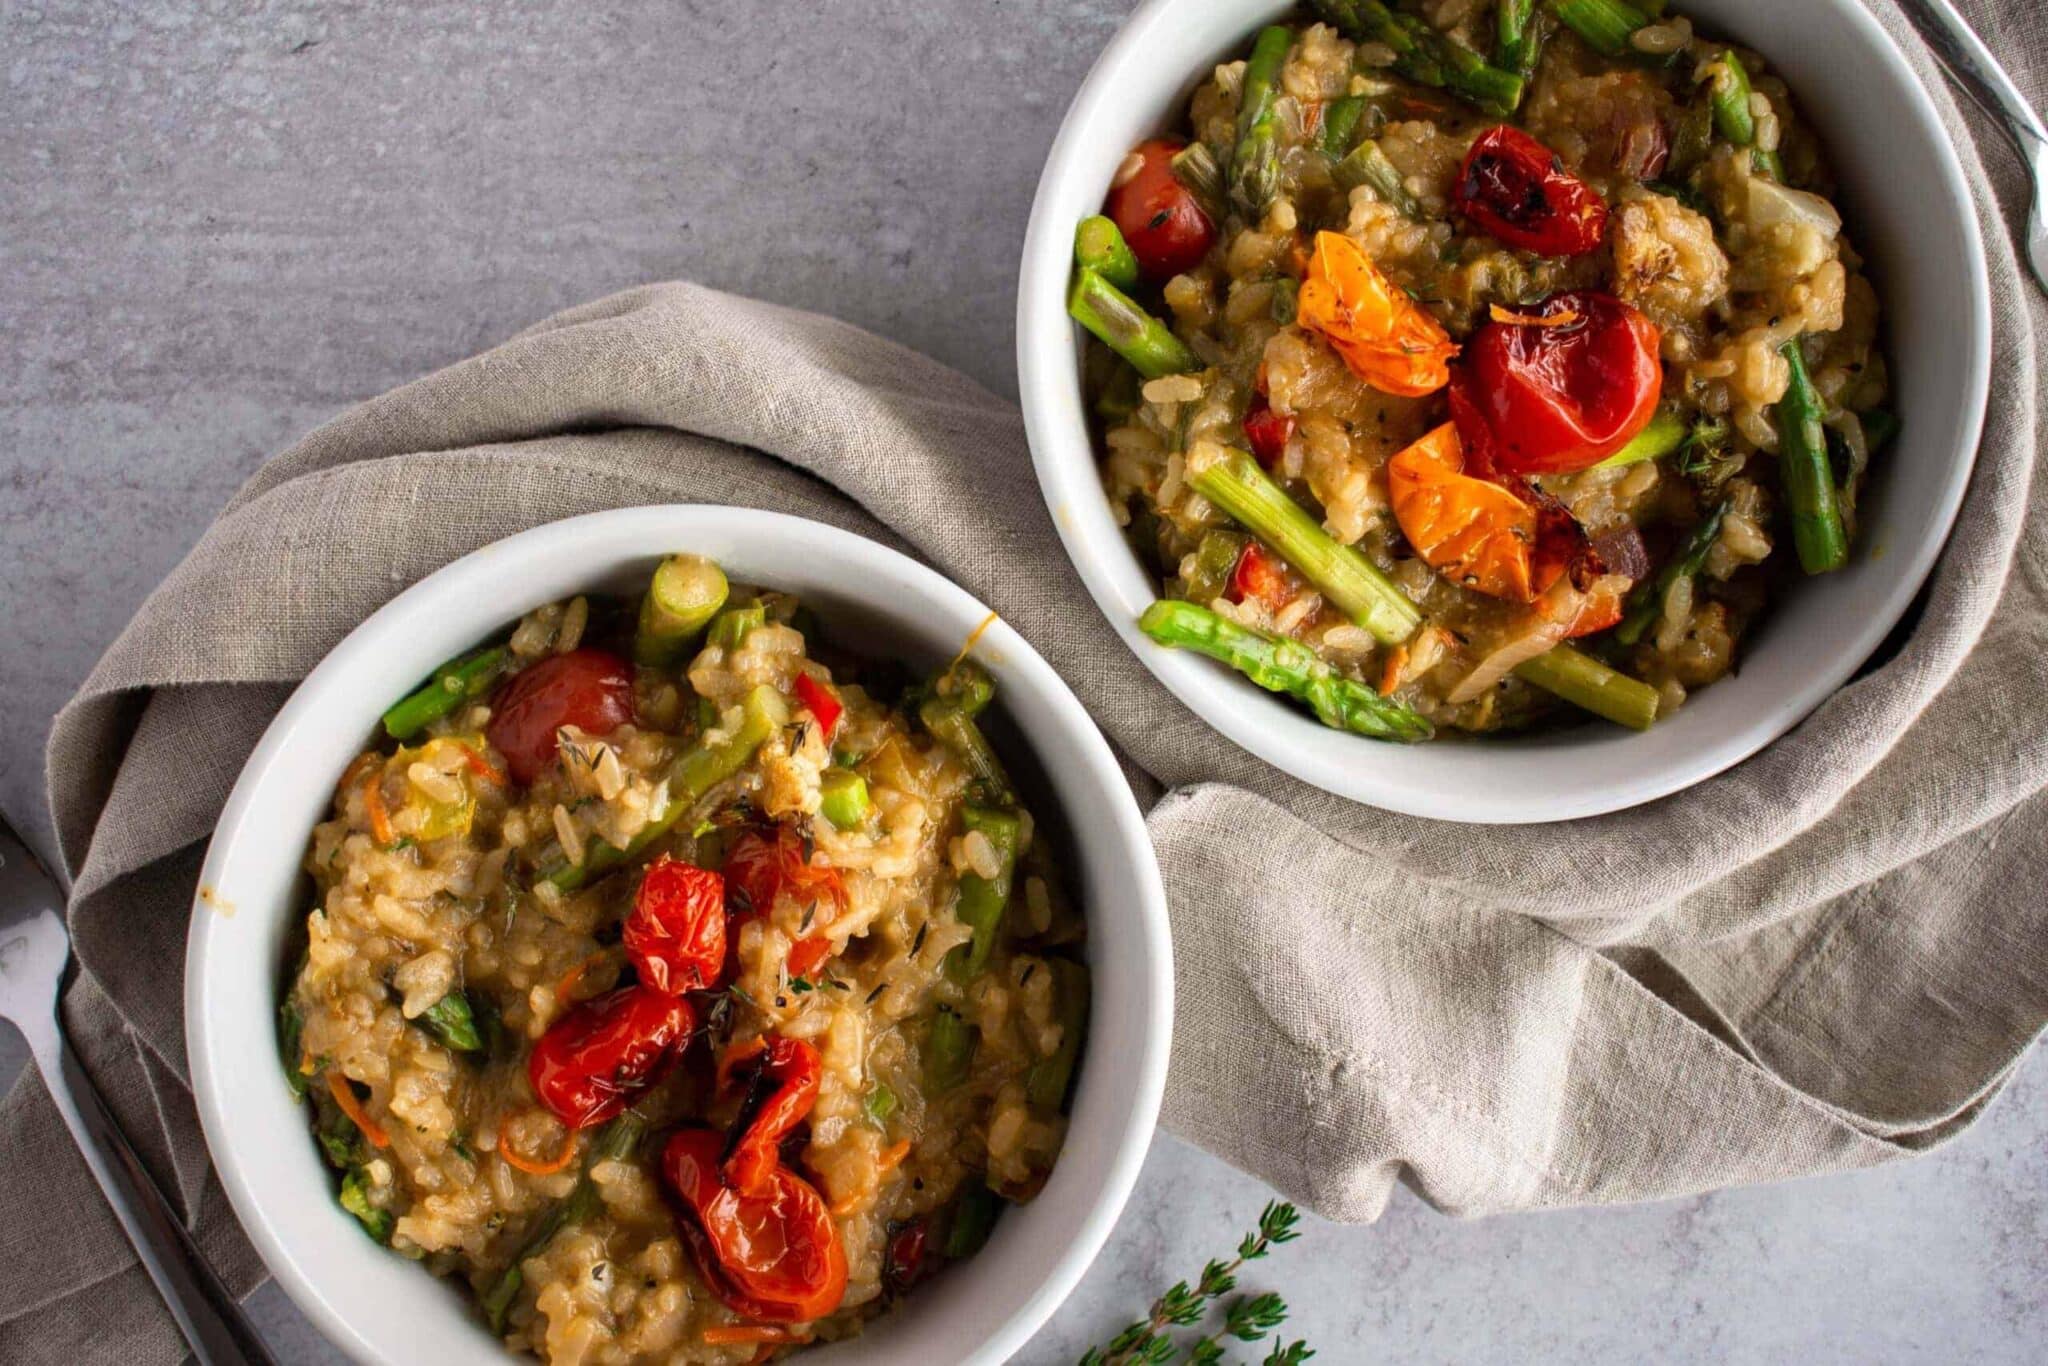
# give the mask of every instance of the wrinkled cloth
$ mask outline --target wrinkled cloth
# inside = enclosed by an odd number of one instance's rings
[[[489,541],[548,520],[627,504],[707,502],[777,509],[839,525],[918,555],[1000,610],[1063,673],[1129,761],[1169,886],[1179,993],[1166,1125],[1334,1219],[1371,1220],[1403,1177],[1440,1208],[1464,1214],[1645,1199],[1884,1162],[1943,1142],[1979,1113],[2048,1018],[2048,734],[2030,703],[2048,690],[2048,495],[2030,485],[2042,409],[2034,339],[2043,304],[2020,277],[1998,202],[2024,204],[2010,166],[1989,173],[1922,49],[1879,3],[1938,100],[1968,167],[1988,247],[1996,322],[1992,410],[1964,509],[1905,642],[1762,754],[1681,794],[1633,811],[1558,826],[1483,829],[1391,815],[1310,790],[1223,741],[1150,679],[1096,612],[1058,547],[1013,408],[936,362],[840,323],[676,283],[644,288],[561,314],[487,353],[365,404],[319,429],[256,473],[106,654],[54,727],[48,770],[82,975],[67,1004],[73,1036],[125,1124],[231,1285],[246,1290],[262,1274],[211,1176],[187,1087],[178,965],[202,847],[246,755],[293,685],[355,625],[406,585]],[[31,1073],[0,1107],[0,1359],[145,1363],[175,1359],[181,1348]],[[2048,22],[1975,4],[1973,18],[2037,96],[2048,68]]]

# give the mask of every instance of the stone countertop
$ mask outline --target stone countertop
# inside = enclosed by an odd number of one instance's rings
[[[1067,99],[1129,5],[1120,0],[846,0],[827,6],[608,3],[517,7],[461,3],[3,3],[6,119],[0,121],[0,374],[0,573],[11,643],[0,655],[0,693],[18,722],[0,748],[0,802],[44,842],[39,763],[48,717],[237,484],[268,454],[347,405],[470,354],[561,307],[648,280],[678,277],[835,314],[939,356],[1011,394],[1012,294],[1023,226],[1041,160]],[[2048,1067],[2035,1057],[1978,1127],[1931,1159],[1887,1169],[1622,1210],[1451,1222],[1404,1193],[1375,1227],[1311,1226],[1247,1283],[1288,1293],[1293,1321],[1330,1362],[1587,1360],[2023,1361],[2048,1352]],[[1162,1137],[1128,1213],[1084,1286],[1019,1359],[1064,1362],[1233,1241],[1267,1196],[1254,1181]],[[273,1287],[255,1305],[286,1361],[332,1355]],[[0,1076],[20,1066],[11,1036],[0,1045]]]

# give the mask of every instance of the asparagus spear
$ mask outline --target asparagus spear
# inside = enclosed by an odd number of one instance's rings
[[[1365,138],[1332,171],[1333,181],[1348,191],[1362,184],[1371,188],[1376,196],[1410,218],[1420,218],[1420,208],[1406,188],[1404,179],[1376,141]]]
[[[1516,667],[1514,672],[1523,679],[1571,703],[1617,723],[1638,730],[1648,729],[1656,719],[1659,703],[1656,690],[1571,647],[1559,644],[1549,651]]]
[[[1659,614],[1669,589],[1680,579],[1698,574],[1718,537],[1728,506],[1725,501],[1718,504],[1692,530],[1673,556],[1654,577],[1637,586],[1631,593],[1624,616],[1615,633],[1616,639],[1624,645],[1634,645]]]
[[[1550,7],[1560,20],[1594,50],[1610,58],[1643,55],[1634,48],[1632,39],[1635,32],[1649,24],[1649,18],[1638,8],[1621,0],[1550,0]]]
[[[756,602],[729,607],[712,619],[707,638],[709,644],[718,646],[729,652],[738,649],[749,633],[766,624],[766,610],[763,604]]]
[[[457,990],[450,992],[418,1016],[414,1022],[451,1050],[458,1052],[481,1052],[484,1046],[470,1002],[464,992]]]
[[[1212,149],[1205,143],[1193,142],[1172,157],[1170,167],[1177,180],[1194,195],[1204,211],[1213,220],[1220,220],[1223,215],[1224,196],[1222,170]]]
[[[1278,80],[1293,42],[1292,30],[1282,24],[1261,29],[1244,70],[1237,126],[1237,141],[1229,170],[1231,196],[1248,214],[1259,215],[1277,192],[1279,180],[1280,127],[1277,114]]]
[[[700,742],[676,758],[669,770],[666,795],[650,814],[650,819],[624,850],[599,841],[590,847],[581,863],[561,866],[546,874],[546,881],[565,893],[576,891],[594,879],[635,858],[672,829],[685,813],[715,785],[733,776],[773,733],[789,722],[789,704],[769,685],[762,684],[749,691],[742,704],[742,722],[736,732],[713,743]]]
[[[925,1080],[934,1092],[945,1092],[957,1087],[966,1079],[978,1041],[975,1028],[949,1007],[941,1006],[934,1015],[927,1036],[924,1063]]]
[[[837,828],[848,829],[858,825],[865,817],[870,806],[870,797],[865,779],[860,774],[844,768],[833,768],[822,775],[820,781],[820,812]]]
[[[993,849],[1000,867],[993,878],[985,878],[969,872],[960,876],[955,915],[973,930],[973,939],[955,955],[957,981],[969,981],[986,969],[1011,895],[1015,871],[1022,844],[1022,821],[1015,811],[970,805],[962,811],[964,832],[981,834]]]
[[[1501,0],[1496,17],[1496,44],[1494,58],[1496,65],[1526,80],[1535,72],[1551,28],[1551,23],[1546,13],[1538,8],[1535,0]]]
[[[1789,386],[1772,413],[1779,436],[1779,471],[1793,523],[1794,542],[1802,568],[1810,575],[1842,569],[1848,558],[1848,544],[1826,451],[1822,403],[1811,382],[1797,337],[1786,341],[1780,349],[1790,368]]]
[[[1192,575],[1183,581],[1183,594],[1187,600],[1204,606],[1224,593],[1247,541],[1241,534],[1219,530],[1205,533],[1196,547]]]
[[[933,694],[920,704],[918,714],[927,731],[949,748],[969,767],[979,798],[1006,805],[1014,801],[1014,792],[1006,771],[970,711],[958,701]]]
[[[641,605],[635,640],[635,657],[639,663],[653,667],[668,667],[676,664],[697,637],[720,611],[729,596],[729,584],[722,570],[711,560],[696,555],[673,555],[658,564]]]
[[[1649,423],[1619,451],[1599,463],[1595,468],[1612,468],[1660,458],[1678,449],[1686,440],[1690,429],[1683,419],[1668,411],[1660,410],[1652,416]]]
[[[970,717],[978,717],[993,700],[995,687],[993,679],[982,665],[970,658],[961,658],[937,676],[930,685],[931,695],[956,705]]]
[[[1000,1208],[1000,1197],[987,1186],[985,1180],[971,1178],[956,1199],[945,1239],[941,1248],[942,1254],[949,1260],[960,1260],[973,1255],[986,1243]]]
[[[1074,252],[1078,265],[1094,270],[1108,282],[1125,291],[1137,289],[1140,276],[1138,262],[1114,221],[1102,214],[1082,219],[1076,228]]]
[[[1168,646],[1191,649],[1233,667],[1263,688],[1295,697],[1310,706],[1325,726],[1375,738],[1410,741],[1430,738],[1434,729],[1426,719],[1359,683],[1336,674],[1310,648],[1300,642],[1252,630],[1197,604],[1164,598],[1153,603],[1140,618],[1139,627],[1152,639]]]
[[[303,1015],[294,1000],[288,995],[279,1008],[279,1049],[288,1087],[295,1101],[304,1099],[310,1087],[310,1078],[301,1068],[303,1050],[301,1040],[303,1029]]]
[[[1744,66],[1735,50],[1731,48],[1722,51],[1715,60],[1716,69],[1711,80],[1709,105],[1715,130],[1736,148],[1752,148],[1752,165],[1773,179],[1783,181],[1782,165],[1776,153],[1755,148],[1756,125],[1751,103],[1753,88]]]
[[[1396,53],[1395,70],[1420,84],[1441,88],[1489,113],[1499,116],[1511,115],[1520,103],[1525,83],[1520,75],[1488,64],[1478,53],[1417,17],[1393,11],[1380,0],[1310,0],[1315,13],[1354,40],[1380,42]]]
[[[509,653],[502,647],[486,647],[449,661],[437,668],[427,683],[392,706],[382,717],[382,724],[392,739],[407,741],[431,723],[452,713],[463,703],[486,694],[509,663]]]
[[[1358,624],[1385,644],[1405,641],[1420,624],[1420,614],[1399,588],[1356,550],[1333,540],[1246,452],[1230,449],[1220,458],[1191,473],[1190,481],[1197,491],[1254,534],[1264,540]]]
[[[396,1218],[387,1210],[379,1209],[370,1203],[366,1178],[360,1167],[351,1167],[343,1178],[338,1197],[340,1206],[355,1218],[374,1241],[389,1246]]]
[[[1062,1107],[1071,1083],[1085,1035],[1090,1003],[1090,975],[1085,965],[1063,958],[1052,958],[1048,968],[1053,974],[1056,1011],[1062,1030],[1060,1042],[1052,1054],[1032,1064],[1026,1078],[1027,1099],[1040,1109],[1055,1110]]]
[[[1334,161],[1342,159],[1353,145],[1361,122],[1370,104],[1367,96],[1346,96],[1330,101],[1325,107],[1319,145],[1324,154]]]
[[[552,1206],[541,1218],[508,1267],[479,1298],[480,1306],[493,1332],[503,1334],[507,1313],[523,1281],[522,1262],[542,1251],[563,1228],[589,1221],[602,1207],[602,1198],[589,1172],[602,1162],[627,1160],[637,1148],[646,1130],[645,1122],[629,1111],[611,1122],[598,1137],[578,1182],[568,1195]]]
[[[1148,379],[1202,369],[1201,361],[1171,330],[1095,270],[1084,265],[1078,268],[1069,295],[1069,314]]]

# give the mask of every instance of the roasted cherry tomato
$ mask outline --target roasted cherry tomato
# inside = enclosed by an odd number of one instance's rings
[[[1435,392],[1447,383],[1449,362],[1460,351],[1441,324],[1375,264],[1361,244],[1341,233],[1318,231],[1297,300],[1297,324],[1321,336],[1361,380],[1385,393],[1413,397]]]
[[[1148,279],[1165,280],[1194,268],[1205,257],[1216,231],[1194,195],[1173,175],[1171,160],[1186,144],[1171,139],[1152,139],[1134,148],[1135,168],[1113,185],[1105,204],[1105,213],[1115,222]]]
[[[1476,226],[1510,247],[1551,257],[1588,254],[1600,247],[1608,214],[1607,205],[1592,188],[1563,168],[1557,154],[1524,132],[1502,124],[1483,133],[1470,148],[1453,188],[1453,206]]]
[[[634,718],[634,680],[631,666],[625,660],[599,649],[579,649],[532,664],[505,683],[492,698],[487,737],[491,745],[505,756],[511,777],[522,785],[530,785],[556,761],[558,728],[572,725],[593,736],[604,736]]]
[[[786,961],[788,974],[793,978],[807,978],[831,956],[832,942],[828,935],[808,935],[792,945]]]
[[[643,984],[670,996],[714,986],[723,976],[726,953],[726,896],[723,876],[664,855],[649,865],[622,929],[622,943]]]
[[[893,1232],[886,1246],[882,1277],[885,1288],[894,1295],[905,1292],[927,1276],[933,1268],[928,1245],[928,1228],[926,1220],[920,1217],[913,1219]]]
[[[779,1163],[779,1145],[810,1113],[818,1094],[823,1069],[816,1047],[803,1040],[768,1034],[729,1047],[717,1063],[720,1089],[744,1088],[739,1113],[734,1122],[721,1175],[727,1184],[749,1194],[763,1191],[771,1169]]]
[[[1253,454],[1262,466],[1270,470],[1280,462],[1286,445],[1295,428],[1294,416],[1279,413],[1272,409],[1263,391],[1255,391],[1243,420],[1242,427]]]
[[[768,914],[785,898],[804,906],[816,905],[813,924],[827,922],[845,908],[847,895],[840,871],[808,860],[801,837],[789,827],[779,825],[766,833],[750,829],[738,837],[728,851],[723,869],[727,885],[727,905],[733,915],[742,918]]]
[[[759,1192],[746,1194],[727,1185],[719,1175],[725,1136],[709,1128],[686,1128],[674,1134],[663,1151],[663,1172],[671,1189],[688,1213],[679,1223],[706,1284],[723,1303],[744,1316],[767,1322],[807,1322],[831,1313],[843,1300],[849,1275],[845,1251],[824,1201],[815,1188],[784,1165],[774,1165]]]
[[[655,1081],[676,1050],[687,1039],[694,1022],[693,1011],[682,997],[666,995],[643,984],[625,987],[580,1004],[556,1022],[536,1044],[529,1059],[529,1079],[536,1095],[549,1111],[572,1129],[586,1128],[612,1119]]]
[[[1228,596],[1234,602],[1256,599],[1275,612],[1286,606],[1297,594],[1286,563],[1255,540],[1246,544],[1233,568]]]
[[[1651,420],[1661,393],[1660,333],[1654,323],[1615,296],[1595,289],[1556,294],[1529,314],[1507,315],[1481,326],[1465,344],[1465,365],[1453,385],[1452,411],[1462,439],[1475,454],[1483,451],[1493,468],[1513,474],[1567,473],[1587,468],[1619,450]]]
[[[794,682],[794,691],[798,700],[818,723],[828,742],[843,711],[843,706],[829,687],[808,674],[799,673]]]

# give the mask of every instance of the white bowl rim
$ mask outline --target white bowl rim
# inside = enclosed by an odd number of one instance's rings
[[[1288,722],[1287,705],[1203,657],[1156,645],[1135,624],[1157,591],[1122,539],[1100,485],[1095,450],[1074,386],[1076,327],[1065,312],[1073,222],[1053,222],[1053,205],[1079,147],[1104,111],[1121,102],[1124,73],[1160,60],[1150,52],[1190,0],[1143,0],[1100,55],[1075,95],[1047,157],[1033,203],[1022,252],[1017,299],[1017,361],[1021,409],[1041,491],[1069,558],[1114,630],[1161,683],[1210,727],[1275,768],[1338,796],[1402,814],[1480,824],[1535,824],[1620,811],[1686,789],[1746,759],[1786,733],[1852,678],[1907,612],[1946,544],[1971,477],[1985,419],[1991,363],[1990,284],[1974,199],[1931,98],[1888,32],[1856,0],[1823,0],[1883,64],[1908,113],[1932,145],[1943,182],[1926,195],[1960,215],[1966,261],[1960,263],[1971,326],[1953,344],[1964,353],[1965,396],[1947,479],[1909,552],[1894,559],[1895,573],[1877,605],[1862,617],[1853,637],[1801,683],[1770,699],[1754,720],[1645,772],[1630,772],[1547,796],[1539,809],[1521,791],[1456,774],[1389,782],[1355,759],[1363,739],[1308,735]],[[1457,738],[1433,743],[1430,749],[1571,744],[1577,729],[1506,741]],[[1243,35],[1292,7],[1276,0],[1217,0],[1243,11]]]
[[[355,627],[302,681],[252,750],[218,821],[200,875],[186,947],[184,1009],[194,1097],[213,1163],[238,1218],[260,1257],[301,1311],[336,1345],[361,1362],[398,1361],[391,1336],[374,1334],[342,1310],[325,1287],[307,1275],[264,1206],[244,1145],[261,1141],[239,1133],[227,1103],[236,1088],[228,1084],[209,1007],[211,941],[231,914],[210,901],[263,792],[265,773],[291,758],[290,732],[326,703],[330,681],[348,676],[359,656],[391,646],[394,631],[421,611],[468,594],[486,595],[530,557],[553,552],[578,539],[660,532],[658,545],[685,546],[708,531],[763,540],[799,537],[809,549],[857,567],[886,568],[892,581],[970,621],[992,618],[976,647],[1022,678],[1062,716],[1062,727],[1083,756],[1084,774],[1062,774],[1060,788],[1083,780],[1102,791],[1139,892],[1132,906],[1094,911],[1131,918],[1145,990],[1140,1037],[1118,1042],[1134,1058],[1129,1089],[1117,1093],[1123,1116],[1097,1197],[1069,1231],[1067,1248],[1034,1293],[960,1359],[995,1366],[1020,1349],[1072,1292],[1108,1238],[1137,1181],[1162,1104],[1173,1018],[1172,956],[1165,890],[1144,818],[1112,749],[1062,678],[1006,620],[937,572],[880,543],[811,519],[762,510],[702,504],[665,504],[614,509],[556,520],[490,543],[421,578]],[[415,676],[424,676],[439,659],[420,661]],[[392,1256],[365,1243],[372,1256]]]

